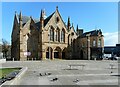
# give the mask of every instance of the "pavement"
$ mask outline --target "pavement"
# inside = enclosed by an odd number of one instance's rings
[[[2,67],[28,67],[28,69],[24,75],[20,80],[19,85],[118,85],[118,77],[119,79],[118,70],[118,66],[120,63],[117,62],[119,61],[105,60],[100,61],[102,60],[97,61],[91,60],[51,60],[47,60],[43,61],[7,61],[7,62],[2,64]],[[79,66],[72,66],[71,69],[69,65],[77,65]],[[113,67],[111,69],[111,65],[112,63]],[[48,73],[51,73],[51,75],[46,74]],[[85,65],[84,67],[79,65]]]

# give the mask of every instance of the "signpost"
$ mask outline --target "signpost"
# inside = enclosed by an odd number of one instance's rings
[[[24,52],[24,56],[27,57],[28,56],[29,57],[31,54],[31,52]],[[30,59],[28,59],[28,60],[29,60]]]

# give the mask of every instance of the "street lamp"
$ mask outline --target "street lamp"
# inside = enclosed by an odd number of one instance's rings
[[[90,35],[90,34],[85,35],[87,36],[87,59],[90,60],[90,37],[89,39]]]
[[[51,35],[50,37],[51,32],[50,29],[50,25],[49,27],[49,32],[48,36],[49,44],[49,60],[50,58],[50,39]]]

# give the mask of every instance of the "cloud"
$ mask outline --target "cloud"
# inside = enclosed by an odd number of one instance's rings
[[[114,45],[118,44],[118,32],[114,32],[112,33],[106,32],[108,33],[103,33],[104,37],[104,45],[107,46],[116,46]]]

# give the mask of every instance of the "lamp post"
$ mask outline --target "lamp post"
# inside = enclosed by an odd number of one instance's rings
[[[90,60],[90,34],[85,35],[87,36],[87,59]]]
[[[50,33],[51,35],[50,31],[51,33],[50,29],[50,25],[49,27],[49,32],[48,36],[49,42],[49,60],[50,58]]]

